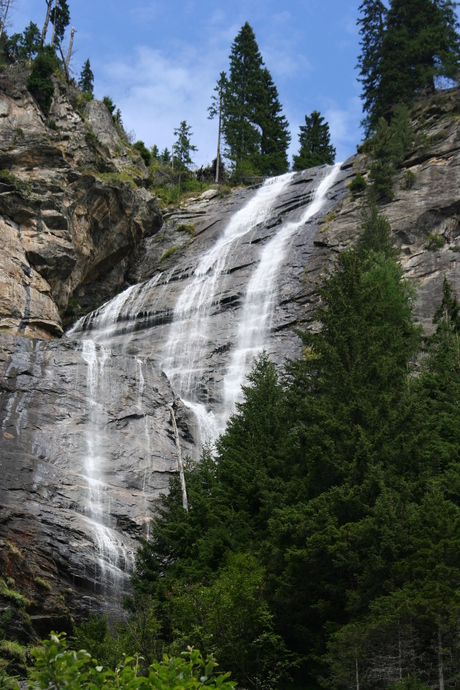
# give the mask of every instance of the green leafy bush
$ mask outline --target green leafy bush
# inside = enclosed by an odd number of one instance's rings
[[[425,236],[425,246],[427,250],[433,251],[437,251],[441,249],[445,244],[445,240],[442,236],[435,232],[431,232]]]
[[[51,46],[44,46],[38,53],[33,63],[31,73],[27,82],[27,88],[39,105],[45,116],[49,113],[54,93],[54,85],[52,79],[53,72],[57,69],[58,65],[56,56],[54,50]]]
[[[76,651],[68,650],[65,635],[52,633],[49,640],[45,640],[42,648],[34,650],[35,666],[30,675],[35,687],[45,690],[49,688],[75,690],[84,687],[100,688],[106,690],[113,688],[132,690],[139,688],[161,690],[198,690],[202,688],[219,688],[223,690],[232,690],[236,684],[229,680],[229,673],[216,674],[217,663],[211,655],[204,660],[199,651],[191,649],[181,657],[169,658],[166,654],[162,661],[154,661],[149,667],[144,676],[140,674],[139,657],[125,657],[123,661],[115,670],[105,669],[84,650]]]
[[[359,172],[356,176],[348,186],[353,195],[355,195],[363,191],[367,188],[367,183],[363,176]]]

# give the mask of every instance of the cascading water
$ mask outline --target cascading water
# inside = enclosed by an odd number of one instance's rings
[[[278,232],[265,246],[262,251],[259,264],[248,284],[242,314],[239,320],[237,342],[231,358],[231,362],[224,378],[224,407],[219,431],[222,432],[228,419],[241,392],[241,387],[254,359],[264,348],[271,324],[275,303],[277,274],[285,257],[289,242],[298,230],[320,211],[329,190],[333,184],[340,169],[340,164],[336,164],[326,175],[319,185],[311,202],[307,207],[299,220],[284,223]]]
[[[282,176],[267,180],[250,201],[231,218],[223,233],[212,247],[202,256],[190,282],[182,292],[175,306],[173,322],[163,352],[162,365],[174,389],[180,396],[187,406],[191,408],[197,418],[201,442],[208,440],[214,440],[218,432],[217,423],[213,413],[207,409],[202,389],[203,383],[203,373],[209,353],[213,348],[213,335],[210,331],[210,317],[212,309],[220,302],[219,295],[223,290],[228,260],[242,238],[257,226],[263,224],[267,219],[277,199],[292,179],[293,173],[289,173]]]
[[[84,509],[98,549],[98,560],[100,571],[98,579],[103,590],[118,589],[124,573],[132,571],[134,564],[134,553],[126,547],[118,533],[111,527],[110,502],[104,478],[104,466],[106,461],[98,430],[105,423],[102,407],[98,400],[98,391],[105,383],[105,367],[111,353],[91,340],[82,340],[82,357],[87,366],[87,397],[88,413],[91,423],[85,427],[86,443],[87,451],[83,462],[84,476],[88,490],[88,498]]]

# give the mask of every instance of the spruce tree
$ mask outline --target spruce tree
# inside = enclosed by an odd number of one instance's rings
[[[381,76],[385,27],[387,10],[381,0],[364,0],[358,9],[361,15],[358,19],[360,38],[361,53],[358,59],[358,66],[360,70],[360,80],[363,86],[363,110],[369,114],[363,123],[367,137],[378,119],[382,115],[384,104],[380,96]]]
[[[293,170],[299,171],[324,164],[333,164],[335,159],[336,150],[330,141],[330,136],[329,125],[316,109],[310,116],[305,115],[305,125],[300,126],[300,132],[299,137],[300,149],[298,154],[293,157]]]
[[[222,74],[216,88],[222,90],[221,110],[222,114],[222,131],[226,144],[226,156],[230,159],[236,176],[251,174],[278,174],[288,170],[287,151],[290,140],[287,121],[281,113],[282,109],[276,87],[269,72],[264,64],[251,26],[246,22],[232,44],[230,56],[230,67],[228,76],[224,79]]]
[[[457,31],[459,25],[455,10],[455,3],[451,0],[391,0],[387,15],[381,3],[369,0],[361,5],[362,16],[357,22],[361,24],[362,52],[358,60],[363,88],[362,98],[364,102],[366,134],[373,131],[382,115],[388,119],[394,107],[401,102],[409,102],[421,91],[427,93],[434,91],[436,77],[454,78],[460,62],[460,41]]]
[[[37,54],[40,46],[40,41],[41,35],[40,31],[35,23],[31,22],[30,23],[23,32],[20,42],[21,46],[20,55],[23,59],[32,60],[33,56]]]
[[[235,39],[231,47],[229,77],[224,102],[225,107],[222,127],[227,146],[226,155],[232,162],[237,173],[255,172],[255,165],[260,148],[261,136],[258,124],[258,107],[264,98],[262,80],[261,80],[263,61],[251,26],[246,22]]]
[[[80,74],[80,78],[78,84],[82,91],[87,94],[93,94],[94,76],[91,67],[89,57],[85,63]]]
[[[288,123],[282,112],[282,107],[279,101],[278,92],[268,69],[264,68],[262,72],[262,81],[264,98],[259,105],[259,111],[257,119],[262,131],[259,161],[258,166],[260,172],[264,175],[278,175],[286,172],[289,168],[287,153],[291,138]]]
[[[53,25],[53,36],[55,41],[61,43],[64,37],[65,31],[70,22],[70,14],[68,4],[66,0],[58,0],[57,5],[51,11],[50,17]]]

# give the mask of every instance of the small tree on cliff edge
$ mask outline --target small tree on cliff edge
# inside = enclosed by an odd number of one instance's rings
[[[179,192],[180,190],[182,172],[189,170],[189,168],[193,163],[193,161],[190,154],[197,151],[197,147],[191,144],[190,138],[192,134],[191,128],[185,120],[181,122],[179,128],[174,129],[174,135],[176,139],[173,145],[173,151],[174,161],[177,163],[179,171]]]
[[[92,95],[93,93],[94,76],[90,65],[90,61],[91,60],[87,59],[82,69],[78,83],[79,86],[83,92]]]
[[[305,115],[305,125],[300,126],[300,132],[299,137],[300,149],[298,155],[293,156],[293,170],[298,171],[324,164],[333,164],[335,159],[336,151],[330,140],[330,133],[328,124],[318,111],[313,111],[310,116]]]

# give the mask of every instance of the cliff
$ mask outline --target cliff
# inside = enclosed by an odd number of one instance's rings
[[[70,618],[101,610],[117,613],[132,564],[137,538],[147,534],[159,498],[176,468],[178,451],[196,458],[200,440],[223,429],[254,354],[264,347],[278,363],[301,352],[293,326],[315,327],[310,316],[317,303],[316,281],[341,250],[353,244],[359,235],[364,195],[351,195],[348,185],[358,171],[367,176],[370,161],[361,153],[333,170],[318,168],[270,181],[262,187],[224,191],[211,190],[161,214],[155,199],[148,190],[148,170],[117,131],[105,106],[95,100],[80,108],[78,94],[57,80],[50,116],[45,119],[24,86],[24,75],[14,68],[0,73],[0,243],[0,398],[1,448],[0,569],[29,600],[34,626],[40,633],[69,625]],[[395,200],[381,206],[392,225],[404,269],[418,291],[414,311],[428,333],[440,297],[444,274],[460,292],[457,252],[460,247],[459,209],[460,95],[452,90],[420,104],[414,116],[418,142],[407,156],[395,182]],[[64,314],[94,310],[60,341]]]

